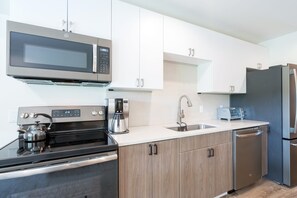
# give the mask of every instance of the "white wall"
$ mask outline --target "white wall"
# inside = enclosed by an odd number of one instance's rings
[[[195,66],[184,65],[168,62],[164,62],[164,89],[159,91],[147,92],[110,92],[103,88],[74,87],[35,85],[28,85],[10,77],[6,77],[6,50],[5,46],[6,40],[6,34],[5,25],[7,16],[0,14],[0,88],[1,92],[0,107],[0,147],[5,145],[17,137],[16,114],[19,106],[59,105],[103,105],[105,97],[124,97],[130,99],[130,126],[150,125],[172,123],[176,123],[178,100],[182,94],[187,94],[190,98],[193,104],[191,108],[186,107],[186,101],[182,101],[182,107],[184,107],[186,116],[185,121],[193,120],[199,122],[206,119],[216,119],[216,108],[220,105],[228,106],[229,102],[229,95],[197,95],[196,90],[197,74]],[[199,113],[199,105],[203,105],[204,113]]]
[[[297,32],[295,32],[270,40],[266,41],[260,44],[268,48],[269,52],[269,65],[277,65],[281,64],[285,65],[288,63],[292,63],[297,64]]]

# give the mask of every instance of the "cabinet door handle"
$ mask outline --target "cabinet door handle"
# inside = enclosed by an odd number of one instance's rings
[[[210,158],[211,156],[211,149],[207,149],[208,156],[206,157]]]
[[[154,155],[157,155],[158,153],[158,148],[157,144],[154,144]]]
[[[149,146],[149,155],[152,155],[153,153],[152,149],[152,145],[150,143]]]
[[[257,63],[257,69],[261,69],[262,68],[262,64],[261,63]]]
[[[209,149],[211,150],[211,157],[214,157],[215,153],[214,149],[213,148]]]
[[[67,25],[65,24],[67,24],[66,20],[62,20],[62,31],[67,31]]]
[[[196,49],[192,48],[192,55],[194,58],[195,54],[195,50]]]
[[[71,21],[69,22],[68,31],[71,32],[72,32],[72,28],[74,24],[75,23]]]
[[[189,48],[189,56],[191,56],[192,50],[193,49]]]
[[[141,82],[141,87],[144,87],[144,79],[142,77]]]
[[[140,85],[140,81],[138,77],[136,80],[135,86],[136,84],[136,87],[139,87]]]

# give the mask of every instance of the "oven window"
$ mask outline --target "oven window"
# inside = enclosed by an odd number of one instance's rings
[[[75,42],[32,35],[22,33],[12,32],[10,34],[10,65],[19,67],[23,67],[45,69],[58,70],[71,71],[88,72],[92,72],[93,68],[93,45]]]
[[[5,180],[0,180],[0,187],[1,197],[21,198],[31,198],[35,197],[52,198],[56,197],[87,198],[97,198],[101,197],[108,198],[118,198],[118,176],[117,171],[118,169],[117,160],[104,163],[92,165],[84,167],[60,171],[44,174],[39,174],[37,175]]]

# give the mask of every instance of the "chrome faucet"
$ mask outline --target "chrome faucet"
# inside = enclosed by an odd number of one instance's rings
[[[183,98],[186,98],[187,100],[187,105],[188,107],[192,107],[192,105],[191,101],[187,95],[182,95],[179,99],[178,105],[178,109],[177,124],[179,124],[181,128],[182,123],[183,124],[184,124],[186,128],[187,126],[188,125],[184,122],[182,122],[182,118],[186,117],[185,116],[184,111],[185,110],[181,109],[181,102]]]

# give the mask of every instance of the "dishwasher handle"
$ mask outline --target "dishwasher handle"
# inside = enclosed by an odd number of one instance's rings
[[[258,136],[262,134],[264,132],[260,130],[257,130],[257,131],[253,133],[241,134],[236,134],[236,137],[241,138],[245,138],[249,137]]]

